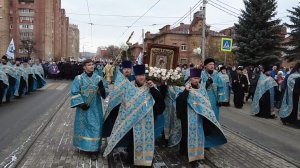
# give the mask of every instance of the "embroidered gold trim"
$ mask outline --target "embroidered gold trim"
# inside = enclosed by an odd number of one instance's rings
[[[92,138],[83,136],[79,136],[79,140],[80,139],[91,141],[97,141],[101,139],[99,138]]]
[[[152,159],[151,161],[147,161],[143,160],[144,161],[136,160],[134,162],[135,167],[136,166],[151,166],[152,164]]]
[[[71,97],[71,99],[73,99],[77,98],[81,96],[82,95],[78,94]]]

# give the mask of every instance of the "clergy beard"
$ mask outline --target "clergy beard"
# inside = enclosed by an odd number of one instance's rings
[[[141,84],[137,82],[139,81],[137,81],[135,82],[137,87],[140,87],[144,85]]]
[[[208,70],[206,71],[210,74],[213,74],[214,71],[212,70]]]
[[[197,89],[199,88],[199,84],[197,85],[191,84],[192,88]]]

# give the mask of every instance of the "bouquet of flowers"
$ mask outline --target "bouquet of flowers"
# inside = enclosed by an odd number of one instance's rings
[[[180,68],[178,66],[177,68],[173,70],[174,69],[171,69],[168,71],[168,75],[167,76],[169,77],[167,83],[169,84],[167,85],[183,86],[185,85],[184,78],[184,77]]]
[[[147,76],[147,80],[151,80],[155,82],[156,83],[165,83],[168,85],[184,86],[184,78],[180,68],[172,69],[169,70],[157,68],[155,67],[149,67],[149,72]]]

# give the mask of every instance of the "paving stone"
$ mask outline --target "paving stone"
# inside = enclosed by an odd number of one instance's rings
[[[115,167],[128,167],[120,155],[111,156],[107,159],[100,156],[97,161],[92,161],[89,157],[73,147],[72,143],[73,129],[73,123],[75,114],[74,109],[69,108],[69,101],[67,100],[60,111],[55,115],[53,119],[43,132],[38,138],[22,161],[19,167],[25,168],[30,167],[30,168],[51,167],[55,168],[60,167],[88,167],[105,168],[109,167],[109,159]],[[271,168],[281,168],[285,167],[296,168],[296,166],[273,154],[248,141],[225,129],[224,131],[226,138],[227,136],[228,143],[222,146],[214,148],[209,151],[205,151],[206,159],[198,162],[198,167],[205,168],[218,167],[223,168],[258,167],[262,168],[266,167]],[[154,167],[189,168],[191,167],[186,158],[179,155],[179,147],[166,148],[161,145],[156,145],[154,161]]]

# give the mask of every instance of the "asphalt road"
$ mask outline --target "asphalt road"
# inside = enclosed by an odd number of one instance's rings
[[[30,133],[34,131],[29,128],[35,129],[34,125],[38,125],[42,117],[48,117],[49,110],[55,108],[66,94],[68,89],[69,89],[70,81],[58,81],[48,80],[47,85],[43,88],[24,97],[20,99],[12,99],[12,102],[7,104],[2,104],[0,107],[0,152],[3,156],[3,151],[10,152],[9,150],[13,150],[23,142],[17,141],[17,139],[23,140],[28,137]]]
[[[233,107],[221,107],[221,124],[233,131],[243,136],[252,141],[256,144],[260,145],[278,154],[283,157],[290,159],[294,161],[300,162],[300,129],[295,128],[290,126],[286,126],[282,124],[279,118],[275,119],[265,119],[253,116],[250,115],[250,102],[246,103],[242,109],[237,109]]]

